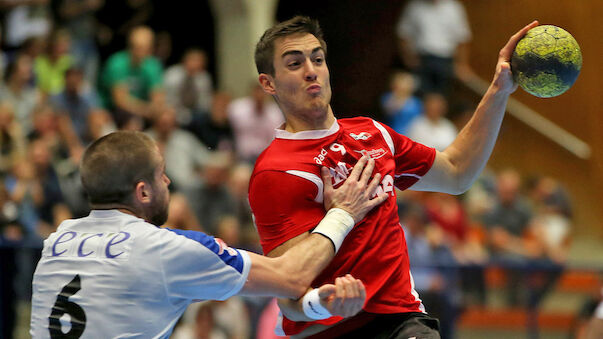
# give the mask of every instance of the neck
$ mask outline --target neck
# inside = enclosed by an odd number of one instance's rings
[[[334,114],[330,105],[329,104],[326,114],[315,113],[311,114],[309,118],[305,119],[291,115],[286,115],[285,130],[292,133],[309,130],[318,130],[329,129],[335,121]]]

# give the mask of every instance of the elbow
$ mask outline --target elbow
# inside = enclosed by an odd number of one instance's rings
[[[298,299],[302,297],[306,292],[309,286],[312,282],[308,274],[299,269],[293,262],[289,261],[284,261],[281,267],[282,277],[281,281],[283,282],[283,285],[287,291],[287,297],[293,299]]]

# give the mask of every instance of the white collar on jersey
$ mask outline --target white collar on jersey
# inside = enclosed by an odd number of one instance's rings
[[[139,219],[138,217],[127,213],[122,212],[116,209],[109,209],[105,210],[93,209],[92,211],[91,209],[89,216],[95,218],[102,218],[123,217],[129,217]]]
[[[275,129],[275,138],[280,139],[290,139],[297,140],[314,139],[318,139],[326,137],[334,134],[339,131],[340,127],[336,119],[332,125],[329,129],[315,130],[307,130],[294,133],[286,131],[284,128],[284,124]]]

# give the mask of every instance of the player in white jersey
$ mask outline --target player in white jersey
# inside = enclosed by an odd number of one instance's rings
[[[116,132],[97,140],[85,152],[81,166],[82,181],[93,210],[88,217],[65,221],[45,240],[41,259],[34,275],[30,334],[35,338],[167,338],[181,315],[191,302],[208,299],[223,300],[236,294],[263,295],[297,298],[303,296],[311,282],[332,258],[347,234],[366,213],[384,200],[386,195],[371,199],[380,179],[378,174],[369,182],[375,162],[366,157],[355,167],[352,180],[336,190],[330,186],[331,177],[324,171],[326,208],[332,207],[312,235],[281,257],[273,259],[231,248],[220,240],[199,232],[157,228],[166,221],[169,198],[169,180],[165,174],[165,163],[155,143],[145,134],[138,132]],[[363,283],[348,275],[336,280],[334,285],[326,285],[305,295],[297,304],[309,316],[339,315],[352,316],[362,308],[366,298]]]

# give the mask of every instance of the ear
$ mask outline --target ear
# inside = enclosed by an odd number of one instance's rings
[[[267,74],[263,73],[261,73],[258,78],[260,84],[265,92],[270,95],[274,95],[276,94],[274,86],[274,81],[273,77]]]
[[[143,181],[141,181],[136,184],[135,189],[135,193],[134,191],[136,201],[139,203],[144,204],[148,204],[152,201],[151,200],[152,193],[150,184],[147,183]]]

